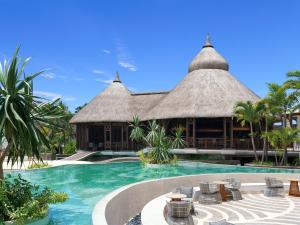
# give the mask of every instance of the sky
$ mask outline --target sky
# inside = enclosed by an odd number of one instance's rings
[[[206,34],[210,33],[212,42],[217,51],[226,58],[230,66],[230,72],[239,80],[261,97],[266,95],[268,82],[282,83],[285,79],[288,71],[300,69],[300,0],[249,0],[245,1],[235,0],[150,0],[106,0],[0,0],[0,61],[10,59],[17,45],[21,46],[20,54],[23,58],[32,57],[24,72],[28,74],[42,70],[46,71],[34,82],[34,93],[50,99],[61,97],[71,111],[89,101],[108,86],[118,70],[122,81],[132,92],[156,91],[171,90],[187,74],[188,66],[196,54],[201,50]]]

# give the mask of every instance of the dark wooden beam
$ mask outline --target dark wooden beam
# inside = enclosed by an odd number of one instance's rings
[[[196,145],[196,120],[197,119],[193,118],[193,145],[194,149]]]
[[[230,148],[233,148],[233,118],[231,118],[230,123]]]
[[[227,145],[226,147],[227,141],[227,131],[226,133],[227,128],[226,125],[227,121],[225,117],[223,119],[223,135],[224,145],[224,149],[226,149]]]

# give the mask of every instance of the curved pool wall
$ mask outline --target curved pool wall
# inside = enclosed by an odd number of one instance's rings
[[[300,179],[300,174],[279,174],[259,173],[261,174],[253,173],[226,173],[224,174],[206,174],[185,176],[146,181],[128,185],[117,190],[104,197],[100,202],[98,202],[94,209],[92,217],[93,221],[93,225],[123,225],[131,218],[141,212],[143,208],[148,202],[157,197],[169,192],[175,188],[183,185],[190,186],[198,186],[200,181],[208,181],[210,182],[218,180],[223,180],[229,178],[237,178],[243,183],[265,183],[264,178],[267,176],[275,177],[285,182],[289,182],[289,179]],[[251,186],[249,186],[248,191],[251,191]]]
[[[36,184],[48,186],[56,191],[63,191],[69,194],[69,198],[64,204],[50,205],[50,217],[53,223],[57,225],[87,225],[92,224],[92,211],[98,201],[111,192],[123,186],[137,182],[161,178],[199,174],[224,173],[288,173],[300,173],[300,170],[294,170],[274,169],[232,166],[190,162],[179,162],[177,166],[162,166],[154,168],[143,167],[141,163],[136,162],[98,164],[70,165],[27,171],[20,171],[23,177]]]

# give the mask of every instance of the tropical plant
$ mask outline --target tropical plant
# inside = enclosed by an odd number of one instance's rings
[[[234,112],[237,119],[240,122],[242,126],[245,126],[246,123],[248,123],[250,127],[250,135],[252,146],[254,152],[255,160],[258,161],[258,157],[257,155],[254,137],[254,124],[258,123],[260,119],[261,111],[261,105],[255,104],[249,101],[245,102],[239,102],[235,105]]]
[[[300,70],[294,70],[296,71],[291,71],[287,73],[288,80],[284,83],[285,88],[287,89],[291,89],[297,92],[294,94],[297,94],[299,97],[300,91]]]
[[[52,121],[56,118],[62,116],[61,109],[59,106],[59,101],[55,100],[51,102],[46,101],[38,97],[33,94],[33,82],[34,78],[41,74],[43,71],[38,72],[30,75],[25,74],[24,69],[29,59],[21,60],[18,55],[19,48],[17,48],[10,62],[5,60],[2,66],[0,62],[0,140],[4,139],[4,143],[0,152],[0,179],[3,179],[3,164],[5,156],[8,155],[8,160],[13,164],[20,159],[21,165],[22,165],[25,156],[33,156],[40,160],[40,150],[41,146],[47,146],[49,149],[49,141],[45,132],[45,127],[53,127]]]
[[[142,141],[147,144],[151,149],[146,153],[142,150],[140,153],[140,158],[142,162],[154,164],[163,164],[175,162],[177,157],[173,155],[169,150],[173,147],[179,148],[184,146],[185,142],[182,138],[182,134],[183,132],[182,128],[176,128],[175,137],[167,136],[166,131],[164,127],[159,126],[155,120],[148,122],[148,126],[145,128],[141,123],[138,117],[133,117],[133,121],[130,125],[131,129],[132,128],[130,136],[131,139],[137,141]]]
[[[49,164],[45,162],[33,162],[32,164],[27,167],[27,169],[36,169],[45,168],[49,167]]]
[[[292,115],[296,109],[299,109],[299,103],[297,94],[288,91],[287,87],[285,85],[281,85],[273,83],[268,83],[269,92],[268,93],[267,98],[269,102],[271,108],[272,108],[274,115],[276,115],[278,119],[282,121],[283,127],[287,127],[287,119],[288,119],[287,115],[291,115],[289,117],[289,124],[291,128],[292,126],[292,119],[291,121]]]
[[[68,108],[63,102],[59,102],[59,104],[58,104],[61,109],[62,116],[53,120],[53,125],[55,126],[49,127],[44,127],[44,129],[49,140],[49,144],[50,148],[47,148],[47,146],[42,146],[44,147],[40,150],[43,152],[58,153],[63,153],[63,149],[65,145],[69,142],[73,140],[74,136],[74,130],[72,126],[69,122],[73,115],[68,109]]]
[[[288,127],[281,127],[283,128],[275,129],[265,134],[268,139],[268,140],[273,147],[278,151],[281,153],[282,157],[280,164],[283,165],[287,165],[287,151],[288,147],[296,141],[298,141],[300,140],[298,135],[299,129],[295,129]],[[278,164],[277,160],[276,159],[276,164]]]
[[[48,210],[48,204],[52,204],[59,203],[66,201],[68,197],[66,193],[58,193],[53,191],[48,188],[43,188],[43,189],[36,185],[33,185],[21,177],[19,173],[18,177],[13,178],[10,174],[6,179],[0,181],[0,224],[6,221],[14,221],[18,224],[24,224],[28,221],[33,220],[44,217]]]
[[[63,149],[63,154],[74,154],[76,151],[76,141],[74,140],[69,140],[65,145]]]

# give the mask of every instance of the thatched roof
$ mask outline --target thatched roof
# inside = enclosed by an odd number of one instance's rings
[[[125,122],[131,121],[134,114],[132,111],[132,101],[131,94],[128,90],[122,83],[119,78],[118,72],[116,77],[112,84],[105,89],[105,90],[98,95],[82,109],[71,119],[70,123],[96,122]]]
[[[206,39],[206,41],[202,49],[196,56],[191,63],[188,71],[191,72],[195,70],[204,69],[216,69],[229,70],[229,66],[227,62],[213,47],[210,40],[210,36],[208,35]]]
[[[210,117],[229,117],[233,116],[233,109],[235,104],[239,101],[250,101],[255,102],[259,100],[258,96],[244,85],[228,72],[229,67],[226,61],[213,47],[208,36],[202,49],[193,60],[189,67],[189,72],[181,82],[163,99],[142,118],[145,120],[154,119],[177,118]]]
[[[179,84],[174,89],[169,92],[135,93],[130,93],[127,89],[121,82],[117,73],[115,81],[72,118],[71,123],[98,122],[127,122],[132,120],[133,115],[137,115],[143,120],[157,119],[176,118],[209,117],[229,117],[233,116],[233,107],[239,101],[250,101],[255,102],[259,100],[258,96],[240,82],[228,72],[229,66],[225,59],[216,51],[212,45],[208,36],[202,49],[193,60],[189,67],[189,72]]]

